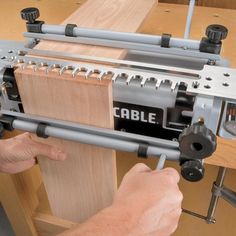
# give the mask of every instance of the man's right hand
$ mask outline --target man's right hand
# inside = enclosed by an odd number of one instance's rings
[[[150,168],[143,164],[137,164],[126,174],[116,195],[113,204],[99,212],[85,222],[59,235],[62,236],[129,236],[169,236],[176,230],[181,212],[181,204],[183,197],[178,187],[179,175],[174,169],[170,168],[152,171]]]
[[[123,219],[127,219],[128,224],[126,226],[131,235],[148,235],[169,236],[176,230],[181,213],[182,212],[181,207],[183,196],[179,189],[178,184],[180,177],[176,170],[169,168],[151,171],[151,169],[145,165],[140,163],[134,166],[124,177],[113,204],[117,209],[122,209],[127,214],[123,216]]]

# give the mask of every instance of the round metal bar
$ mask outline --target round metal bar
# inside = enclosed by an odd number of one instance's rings
[[[140,144],[131,140],[120,140],[116,138],[107,137],[104,135],[99,135],[81,132],[62,128],[58,127],[46,126],[45,131],[45,135],[52,137],[63,139],[71,141],[74,141],[86,144],[94,145],[106,148],[114,149],[116,150],[130,152],[138,152]],[[150,145],[147,149],[147,156],[160,156],[163,152],[167,155],[169,160],[173,160],[178,161],[180,153],[178,150],[173,150],[166,148],[162,147],[158,147]],[[37,123],[15,119],[13,123],[14,128],[34,133],[36,132],[38,125]]]
[[[214,221],[214,216],[217,205],[219,198],[219,196],[214,194],[214,192],[213,191],[207,215],[206,220],[207,223],[210,224]],[[219,169],[217,178],[215,184],[218,187],[222,187],[225,178],[226,170],[228,170],[224,167],[220,167]]]
[[[161,36],[155,35],[144,34],[136,33],[121,32],[104,30],[97,29],[83,28],[75,27],[73,31],[75,37],[91,38],[98,39],[104,39],[109,40],[129,42],[136,43],[156,45],[161,45]],[[179,48],[187,48],[193,50],[199,50],[200,42],[201,41],[195,40],[184,39],[178,38],[171,38],[170,41],[170,47]],[[45,35],[46,34],[65,35],[65,30],[66,26],[56,25],[51,25],[43,24],[42,27],[42,31]]]

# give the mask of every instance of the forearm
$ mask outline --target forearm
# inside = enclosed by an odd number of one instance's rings
[[[57,236],[92,236],[96,235],[97,236],[131,236],[130,232],[132,231],[132,217],[128,214],[126,210],[113,206],[111,206],[101,211],[87,221],[75,227],[70,230],[63,233]]]

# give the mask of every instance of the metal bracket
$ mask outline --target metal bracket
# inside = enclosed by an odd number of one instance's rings
[[[195,217],[200,218],[204,220],[209,224],[214,224],[216,221],[214,217],[214,216],[219,198],[222,198],[234,207],[236,207],[236,192],[224,186],[223,185],[227,168],[223,167],[220,167],[218,173],[217,179],[216,180],[213,184],[212,189],[212,195],[208,210],[207,216],[204,216],[200,214],[184,209],[183,208],[183,213],[186,213]]]

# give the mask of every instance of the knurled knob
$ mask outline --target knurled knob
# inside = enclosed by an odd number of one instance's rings
[[[205,169],[201,162],[200,162],[196,160],[190,160],[185,162],[184,162],[181,167],[181,174],[183,177],[185,179],[192,182],[200,181],[204,176]]]
[[[216,135],[209,129],[203,124],[199,123],[196,123],[183,130],[179,137],[179,143],[181,154],[182,155],[187,158],[194,159],[202,159],[208,157],[213,154],[213,153],[216,149]]]
[[[228,33],[228,29],[224,26],[223,25],[213,24],[214,25],[209,25],[206,29],[206,36],[208,37],[210,41],[214,43],[218,43],[222,40],[226,38]]]
[[[26,8],[21,11],[21,16],[23,20],[25,20],[30,23],[34,23],[35,22],[38,17],[39,19],[40,14],[39,9],[32,7],[28,8]]]

